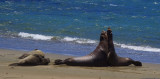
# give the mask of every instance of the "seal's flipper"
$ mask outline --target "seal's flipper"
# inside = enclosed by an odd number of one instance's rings
[[[60,59],[56,59],[54,63],[55,63],[55,65],[65,64],[64,63],[64,61]]]
[[[20,64],[18,63],[11,63],[13,64],[9,64],[9,66],[18,66]]]
[[[30,55],[31,54],[24,54],[17,59],[23,59]]]
[[[132,63],[136,66],[142,66],[142,63],[138,61],[134,61],[136,62]]]

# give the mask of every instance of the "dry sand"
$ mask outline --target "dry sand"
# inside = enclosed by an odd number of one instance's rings
[[[143,66],[141,67],[130,66],[124,67],[77,67],[62,65],[53,65],[53,61],[58,58],[64,59],[65,58],[70,57],[68,56],[59,55],[53,54],[48,54],[47,52],[46,57],[50,58],[52,63],[46,66],[15,66],[17,67],[11,66],[13,67],[9,66],[8,65],[15,62],[19,62],[17,58],[24,53],[28,53],[26,51],[22,51],[10,50],[0,49],[0,79],[160,79],[160,64],[151,64],[143,63]]]

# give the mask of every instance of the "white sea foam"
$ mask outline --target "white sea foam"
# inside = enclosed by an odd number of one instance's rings
[[[91,44],[98,43],[96,42],[98,41],[89,39],[81,38],[75,38],[69,37],[65,37],[61,40],[65,41],[74,42],[81,44]]]
[[[66,37],[65,37],[61,40],[65,41],[69,41],[69,42],[78,40],[78,38]]]
[[[33,34],[22,32],[21,32],[17,35],[24,38],[31,38],[35,40],[51,40],[52,36],[48,36],[37,34]]]
[[[116,45],[122,47],[120,48],[125,48],[135,50],[142,51],[155,52],[160,52],[160,49],[159,48],[155,48],[148,46],[136,46],[128,45],[124,44],[114,43]]]
[[[119,6],[114,4],[109,4],[109,5],[114,7]]]
[[[50,41],[51,40],[55,40],[67,42],[73,42],[81,44],[93,44],[98,42],[96,40],[92,40],[83,38],[69,37],[63,37],[53,36],[49,36],[37,34],[25,33],[26,32],[21,32],[17,35],[23,38],[26,38],[36,40],[46,40]]]
[[[81,39],[83,40],[78,40],[75,42],[82,44],[86,44],[86,43],[90,44],[93,43],[91,44],[97,43],[97,41],[88,39]]]

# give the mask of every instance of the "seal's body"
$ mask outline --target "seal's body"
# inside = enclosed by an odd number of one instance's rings
[[[109,49],[108,58],[108,62],[110,66],[128,66],[132,64],[134,64],[136,66],[142,66],[142,63],[138,61],[135,61],[130,58],[120,57],[116,54],[113,42],[113,38],[111,29],[109,27],[107,31],[108,41],[108,51]]]
[[[19,60],[19,63],[18,61],[17,65],[22,66],[28,66],[31,65],[29,66],[40,65],[48,65],[49,61],[50,62],[49,58],[44,58],[43,56],[35,54],[31,55],[30,55],[26,57],[23,59]]]
[[[108,66],[107,60],[108,60],[107,56],[108,50],[108,37],[106,32],[104,31],[103,30],[100,36],[100,40],[99,44],[94,51],[89,54],[85,56],[80,57],[70,58],[64,60],[60,60],[60,59],[55,60],[55,63],[56,65],[63,64],[75,66]]]
[[[34,50],[26,54],[24,54],[18,58],[20,59],[18,63],[14,63],[9,65],[10,66],[29,66],[42,65],[48,65],[50,63],[50,59],[49,58],[45,58],[44,55],[45,54],[41,51],[37,49]]]

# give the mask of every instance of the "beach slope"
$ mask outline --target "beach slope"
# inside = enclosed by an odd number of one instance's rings
[[[48,64],[50,65],[44,66],[7,66],[10,64],[15,62],[19,62],[17,58],[24,53],[28,53],[26,51],[8,50],[4,49],[0,49],[0,79],[160,79],[160,65],[158,64],[153,64],[143,63],[143,66],[141,67],[132,66],[124,67],[77,67],[62,65],[53,65],[53,63]],[[59,58],[64,59],[72,56],[66,56],[54,54],[48,54],[47,52],[46,57],[50,58],[52,63],[55,59]]]

